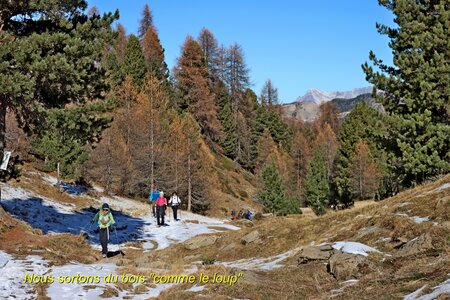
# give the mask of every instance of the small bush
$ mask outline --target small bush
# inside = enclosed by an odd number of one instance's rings
[[[212,258],[204,258],[202,262],[202,265],[213,265],[215,263],[216,259]]]
[[[239,190],[238,193],[241,197],[246,198],[250,197],[249,196],[247,192],[242,190]]]
[[[262,218],[262,213],[261,212],[257,212],[257,214],[256,212],[253,218],[255,220],[261,220]]]

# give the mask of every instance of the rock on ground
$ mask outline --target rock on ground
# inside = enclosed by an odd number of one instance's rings
[[[416,238],[408,242],[401,247],[398,252],[395,256],[398,257],[405,257],[414,255],[419,254],[425,252],[434,248],[434,247],[432,243],[432,238],[429,232],[425,234],[423,234]]]
[[[241,238],[241,243],[245,245],[253,242],[259,241],[260,237],[260,235],[258,231],[256,230],[254,231],[253,231]]]
[[[330,273],[338,280],[347,280],[355,278],[358,278],[360,272],[360,268],[367,263],[366,257],[359,255],[350,254],[339,251],[334,251],[329,260],[328,268]]]
[[[217,236],[204,235],[202,236],[197,236],[185,242],[184,243],[184,248],[188,250],[193,250],[211,245],[215,243],[217,239]]]
[[[298,261],[300,264],[305,263],[312,260],[326,260],[330,258],[333,249],[331,245],[324,245],[320,246],[306,246],[301,249],[299,253]]]

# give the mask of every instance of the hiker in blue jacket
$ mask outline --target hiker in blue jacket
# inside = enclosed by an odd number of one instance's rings
[[[160,191],[159,190],[156,186],[155,188],[154,186],[153,191],[152,190],[149,194],[149,201],[151,205],[152,213],[153,217],[156,217],[156,200],[158,199]]]

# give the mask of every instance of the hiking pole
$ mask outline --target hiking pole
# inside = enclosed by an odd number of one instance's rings
[[[114,229],[116,237],[116,239],[118,246],[118,250],[122,255],[123,257],[124,255],[125,254],[121,251],[120,246],[119,240],[118,238],[117,229],[115,225]]]

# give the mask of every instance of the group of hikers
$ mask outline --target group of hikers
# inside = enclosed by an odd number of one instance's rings
[[[175,221],[179,221],[178,216],[178,208],[181,203],[181,201],[176,192],[173,192],[171,197],[170,197],[168,202],[164,196],[164,192],[159,190],[160,189],[156,188],[149,194],[149,203],[150,201],[153,216],[157,218],[157,226],[165,226],[164,218],[166,209],[169,204],[172,209],[173,213],[173,217]]]
[[[252,220],[253,218],[253,214],[250,210],[246,210],[244,213],[244,209],[241,209],[236,216],[236,211],[234,210],[231,211],[231,220],[239,219],[243,219]]]
[[[164,196],[164,192],[159,190],[158,188],[154,188],[152,192],[149,193],[149,200],[151,207],[153,217],[156,217],[158,227],[167,226],[164,220],[165,213],[168,205],[171,206],[173,213],[173,217],[175,221],[179,221],[178,216],[178,208],[181,203],[181,201],[176,192],[173,192],[168,202]],[[108,243],[110,230],[116,230],[116,223],[110,209],[109,204],[104,203],[99,211],[95,215],[91,221],[91,225],[97,223],[99,232],[99,238],[101,245],[103,258],[107,257],[108,251]]]

